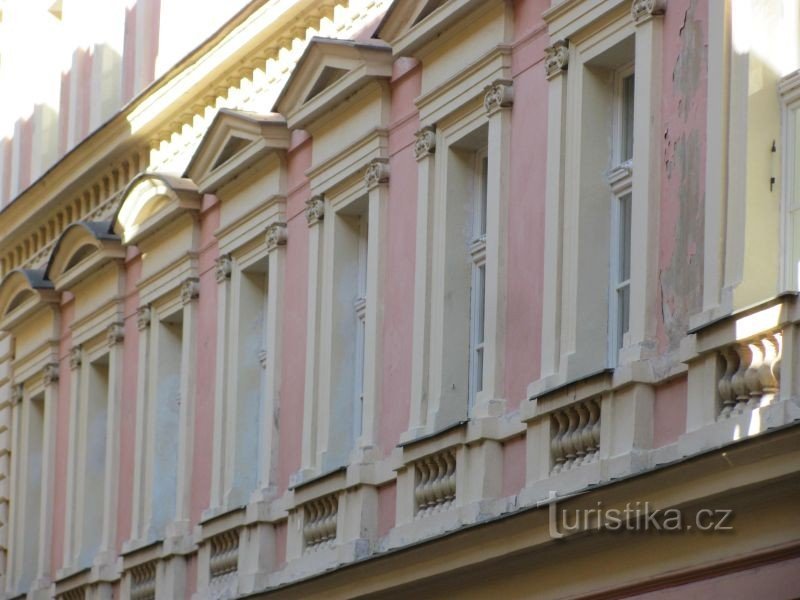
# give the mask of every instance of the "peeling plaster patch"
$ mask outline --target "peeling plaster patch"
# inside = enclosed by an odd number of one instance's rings
[[[702,256],[698,254],[698,241],[703,239],[704,216],[700,194],[700,185],[703,163],[698,132],[694,131],[687,136],[683,136],[674,142],[674,155],[667,168],[669,173],[674,169],[681,176],[678,197],[679,213],[674,232],[674,246],[669,267],[661,272],[660,280],[662,303],[662,317],[670,348],[675,350],[688,329],[688,316],[700,309],[702,278]]]
[[[698,7],[698,0],[677,0],[670,3],[673,18],[665,40],[665,67],[671,70],[671,81],[664,81],[669,87],[663,103],[663,171],[660,243],[661,247],[659,285],[661,317],[659,343],[662,351],[675,351],[688,330],[689,316],[701,310],[702,292],[704,214],[703,206],[705,151],[705,95],[706,77],[705,6]]]

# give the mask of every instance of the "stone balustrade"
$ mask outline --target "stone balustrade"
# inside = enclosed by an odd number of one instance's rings
[[[435,454],[421,458],[415,464],[415,486],[414,490],[416,511],[416,517],[422,517],[446,509],[454,503],[456,498],[456,475],[457,465],[455,449],[450,448]]]
[[[230,530],[215,536],[211,541],[211,550],[209,560],[209,578],[212,598],[224,597],[224,592],[228,587],[230,580],[234,578],[238,568],[239,548],[239,532],[235,530]]]
[[[552,460],[551,474],[556,474],[586,464],[593,462],[597,459],[600,446],[601,403],[599,398],[590,398],[555,411],[551,416],[552,422],[551,456]]]
[[[780,368],[782,353],[782,332],[777,331],[764,333],[750,339],[726,346],[719,351],[724,370],[717,384],[720,404],[719,419],[725,419],[749,409],[769,404],[776,396],[779,390]]]
[[[156,561],[151,561],[132,568],[131,573],[130,596],[131,600],[155,600],[156,594]]]
[[[303,537],[305,550],[316,549],[333,545],[337,535],[337,523],[339,504],[338,494],[330,494],[310,501],[305,505],[304,512]]]

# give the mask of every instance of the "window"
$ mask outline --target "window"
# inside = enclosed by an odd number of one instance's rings
[[[35,578],[39,560],[39,548],[44,468],[44,441],[45,407],[44,394],[40,393],[30,397],[24,397],[20,413],[16,417],[21,427],[15,428],[22,433],[17,446],[20,450],[16,464],[19,470],[16,479],[19,483],[19,489],[16,506],[11,505],[14,513],[16,543],[11,548],[13,553],[15,548],[22,552],[14,558],[18,571],[16,590],[27,590]]]
[[[356,330],[355,334],[356,354],[354,379],[355,383],[353,413],[353,445],[356,445],[363,428],[365,359],[367,296],[367,264],[368,242],[368,218],[362,216],[357,218],[359,222],[358,241],[358,258],[357,297],[354,303],[354,309],[356,317]]]
[[[483,389],[483,379],[485,324],[486,262],[487,181],[488,161],[487,151],[483,149],[475,153],[475,162],[473,174],[472,239],[470,245],[470,252],[472,264],[470,296],[470,340],[469,363],[469,387],[468,406],[471,413],[478,393]]]
[[[612,143],[611,150],[613,165],[608,177],[612,195],[611,202],[611,223],[609,323],[609,364],[616,365],[619,350],[627,343],[626,337],[630,328],[630,305],[632,198],[633,142],[634,106],[634,73],[631,65],[617,71],[614,78],[615,93],[613,98],[614,112]]]

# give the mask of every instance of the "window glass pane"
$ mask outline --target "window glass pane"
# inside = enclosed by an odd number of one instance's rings
[[[627,281],[630,277],[631,243],[631,211],[632,209],[631,194],[629,193],[619,198],[619,282]]]
[[[621,124],[622,128],[621,133],[621,159],[623,162],[633,158],[633,130],[634,108],[634,77],[632,74],[622,79],[621,101],[622,105]]]
[[[477,308],[476,313],[476,340],[478,344],[482,344],[484,340],[485,301],[485,265],[481,265],[478,269],[477,278],[478,280],[477,285],[478,287],[476,295]]]
[[[630,293],[630,285],[626,285],[618,290],[618,332],[617,343],[618,347],[622,347],[624,334],[628,332],[629,328],[629,315]]]
[[[480,180],[480,193],[479,200],[480,204],[479,223],[478,233],[481,235],[485,235],[486,231],[488,187],[488,156],[484,155],[481,161]]]

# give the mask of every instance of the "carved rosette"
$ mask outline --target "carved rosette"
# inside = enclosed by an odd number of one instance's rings
[[[275,222],[268,226],[266,230],[265,240],[267,251],[271,251],[287,243],[287,225],[283,222]]]
[[[58,382],[59,378],[59,364],[56,362],[45,364],[43,371],[43,385],[48,386]]]
[[[568,69],[569,53],[568,42],[565,40],[559,40],[549,47],[545,49],[545,68],[547,80],[559,75]]]
[[[111,347],[122,342],[124,339],[124,327],[123,323],[119,322],[115,322],[110,324],[107,333],[107,345]]]
[[[666,9],[666,0],[633,0],[631,7],[631,14],[634,21],[637,25],[645,22],[654,16],[663,15]]]
[[[11,386],[10,395],[10,401],[12,405],[18,404],[22,401],[24,392],[23,388],[23,384],[16,384]]]
[[[200,290],[199,279],[196,277],[186,278],[181,287],[181,302],[185,305],[198,298]]]
[[[381,184],[389,182],[389,167],[388,160],[379,158],[371,161],[365,169],[364,178],[367,188],[370,189]]]
[[[146,329],[150,326],[151,316],[151,310],[149,306],[140,306],[137,311],[137,326],[138,330],[142,331]]]
[[[435,129],[432,125],[421,129],[415,134],[415,138],[414,151],[416,159],[420,160],[434,153],[435,152],[436,140]]]
[[[232,270],[232,262],[231,255],[220,255],[216,260],[216,269],[215,273],[217,282],[221,283],[230,278]]]
[[[513,106],[513,88],[511,80],[497,80],[487,87],[484,98],[484,107],[489,115],[501,109]]]
[[[75,370],[81,366],[82,362],[82,351],[81,346],[76,346],[71,348],[69,352],[69,361],[70,369]]]
[[[321,195],[315,195],[306,202],[306,217],[309,226],[315,225],[324,219],[325,207],[324,197]]]

